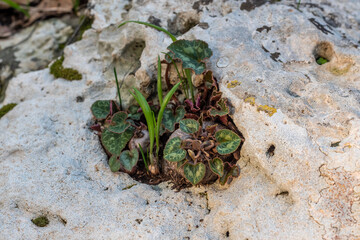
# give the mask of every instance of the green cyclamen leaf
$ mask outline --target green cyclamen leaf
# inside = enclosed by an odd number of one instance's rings
[[[118,156],[113,155],[109,160],[109,166],[112,172],[116,172],[119,171],[119,170],[121,166],[120,161],[118,157]]]
[[[181,148],[181,140],[179,137],[175,137],[175,138],[170,139],[166,145],[164,151],[164,159],[171,162],[178,162],[183,160],[186,156],[186,152],[185,150]]]
[[[128,118],[135,120],[140,120],[142,113],[143,112],[138,112],[139,108],[138,106],[133,105],[131,106],[130,106],[128,110],[129,112]]]
[[[235,178],[240,176],[240,167],[238,165],[234,165],[232,166],[228,163],[226,161],[224,168],[224,172],[223,176],[219,179],[219,181],[221,185],[225,185],[226,183],[231,181],[231,178]]]
[[[221,129],[223,130],[220,130],[215,133],[215,137],[217,141],[219,144],[216,149],[217,149],[218,153],[222,155],[226,155],[232,153],[237,150],[241,142],[241,140],[239,136],[237,134],[230,130],[226,129]]]
[[[116,112],[118,113],[114,114],[111,120],[111,125],[107,128],[112,132],[117,133],[121,133],[125,131],[130,125],[127,121],[126,123],[125,121],[127,117],[127,113],[123,112]]]
[[[138,161],[139,157],[139,154],[137,149],[136,148],[131,151],[127,150],[122,152],[120,156],[120,162],[122,166],[123,166],[126,171],[131,172],[136,165]]]
[[[180,128],[183,132],[191,134],[192,133],[194,133],[198,131],[200,126],[199,122],[195,121],[197,120],[189,119],[184,119],[180,121]]]
[[[194,185],[198,184],[204,177],[206,172],[206,168],[204,164],[202,163],[198,163],[195,165],[193,165],[188,163],[184,165],[184,174],[187,179]]]
[[[179,40],[172,43],[168,48],[172,52],[168,54],[174,59],[180,59],[183,64],[183,68],[188,69],[193,69],[196,74],[201,74],[205,69],[205,63],[202,61],[206,58],[211,58],[212,52],[207,43],[201,40]]]
[[[107,118],[107,117],[110,113],[110,100],[99,100],[95,102],[94,102],[91,107],[91,110],[94,116],[97,120],[102,120]]]
[[[220,177],[222,177],[224,173],[224,166],[223,161],[219,158],[214,158],[214,159],[209,161],[209,166],[212,171]]]
[[[222,98],[216,103],[216,107],[212,107],[209,113],[210,115],[215,117],[216,116],[224,116],[228,114],[229,114],[229,109],[227,105],[227,99],[223,98]]]
[[[171,132],[173,132],[175,129],[175,124],[179,122],[182,118],[184,118],[185,113],[185,109],[183,106],[179,106],[175,111],[175,114],[174,114],[172,109],[168,108],[165,109],[163,114],[163,118],[162,122],[165,128]]]
[[[122,133],[116,133],[112,132],[107,129],[104,130],[101,135],[101,141],[106,150],[112,154],[115,155],[119,156],[131,138],[132,138],[134,129],[133,127],[129,127]]]

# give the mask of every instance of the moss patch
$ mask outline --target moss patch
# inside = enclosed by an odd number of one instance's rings
[[[125,187],[121,190],[126,190],[130,189],[138,184],[132,184],[130,185]]]
[[[7,113],[14,108],[17,104],[15,103],[11,103],[9,104],[8,104],[4,106],[0,109],[0,119]]]
[[[34,219],[31,220],[36,226],[40,227],[44,227],[48,225],[49,223],[49,221],[47,217],[45,216],[42,216],[38,217]]]
[[[328,60],[322,57],[320,57],[316,59],[317,64],[322,65],[328,62]]]
[[[50,67],[50,73],[56,78],[64,78],[64,79],[72,81],[73,80],[81,80],[82,78],[82,76],[77,70],[69,68],[64,68],[63,65],[64,58],[62,55],[62,57],[55,61]]]
[[[263,111],[267,113],[270,117],[278,111],[274,108],[266,105],[261,105],[259,106],[258,106],[257,110],[259,111]]]

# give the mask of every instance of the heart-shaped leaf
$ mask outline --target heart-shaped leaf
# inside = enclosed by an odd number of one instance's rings
[[[183,132],[191,134],[192,133],[194,133],[198,131],[200,126],[199,122],[195,121],[197,120],[189,119],[184,119],[180,121],[180,128]]]
[[[181,140],[179,137],[175,137],[175,138],[170,139],[166,145],[164,151],[164,159],[165,159],[171,162],[178,162],[183,160],[186,156],[186,152],[185,150],[181,148]]]
[[[112,132],[117,133],[121,133],[125,131],[130,125],[127,121],[126,123],[125,121],[127,118],[127,113],[125,112],[116,112],[118,113],[114,114],[111,120],[110,126],[107,128]]]
[[[185,109],[183,106],[180,106],[175,110],[175,114],[174,114],[172,109],[168,108],[165,109],[163,114],[163,118],[162,122],[164,126],[168,131],[173,132],[175,129],[175,124],[179,122],[182,118],[184,118],[185,113]]]
[[[224,173],[224,166],[223,161],[219,158],[215,158],[209,161],[209,166],[212,171],[220,177],[222,177]]]
[[[119,171],[119,170],[121,167],[120,161],[118,156],[114,155],[109,159],[109,166],[112,172],[116,172]]]
[[[198,163],[195,165],[187,163],[187,164],[184,165],[184,174],[187,179],[194,185],[198,184],[204,177],[206,172],[206,168],[204,164],[202,163]]]
[[[129,112],[128,118],[135,120],[138,120],[136,121],[140,120],[142,113],[143,112],[138,112],[139,108],[139,107],[135,105],[131,105],[133,106],[130,106],[128,110]]]
[[[91,110],[94,116],[97,120],[102,120],[106,119],[109,115],[111,115],[116,112],[119,111],[119,108],[115,102],[111,100],[99,100],[95,102],[94,102],[91,107]]]
[[[224,165],[224,172],[223,176],[219,179],[219,181],[221,185],[225,185],[225,183],[231,184],[230,183],[232,180],[232,178],[236,178],[240,176],[240,167],[237,165],[233,165],[233,166],[227,162]]]
[[[226,155],[232,153],[237,150],[241,142],[241,140],[239,136],[237,134],[230,130],[226,129],[221,129],[223,130],[220,130],[215,133],[215,137],[217,141],[219,144],[216,149],[217,149],[218,153],[222,155]]]
[[[101,135],[101,141],[106,150],[112,154],[115,155],[119,156],[129,141],[132,137],[135,129],[132,127],[128,127],[124,132],[119,134],[117,133],[112,132],[107,129],[104,130]]]
[[[123,166],[126,171],[131,172],[136,165],[138,161],[139,157],[139,154],[137,149],[136,148],[131,151],[127,150],[122,152],[120,156],[120,162],[122,166]]]
[[[217,116],[224,116],[228,114],[229,114],[229,107],[227,105],[227,99],[223,98],[222,98],[216,103],[215,107],[212,107],[209,111],[209,115],[214,117]]]
[[[179,40],[172,43],[168,48],[172,52],[168,54],[174,59],[181,59],[184,69],[193,69],[196,74],[201,74],[205,69],[205,63],[202,61],[206,58],[211,58],[212,52],[207,43],[201,40]]]
[[[110,113],[110,100],[99,100],[95,102],[94,102],[91,107],[91,110],[94,116],[97,120],[102,120],[107,118],[107,117]]]

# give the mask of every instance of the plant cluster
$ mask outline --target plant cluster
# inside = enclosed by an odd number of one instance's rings
[[[221,184],[230,183],[232,178],[240,176],[240,168],[236,163],[240,156],[240,150],[243,139],[229,116],[229,109],[226,98],[223,98],[216,81],[211,71],[206,70],[204,59],[211,57],[212,53],[206,42],[199,40],[178,40],[166,30],[157,26],[147,23],[135,21],[123,22],[119,27],[129,22],[133,22],[151,27],[163,32],[170,36],[173,42],[168,48],[169,52],[165,53],[165,60],[161,61],[159,56],[157,61],[158,71],[157,85],[158,97],[157,101],[148,102],[138,89],[134,89],[130,92],[140,106],[132,106],[123,111],[119,85],[115,68],[114,70],[115,78],[118,88],[119,104],[113,100],[98,100],[91,106],[91,110],[96,120],[96,124],[91,129],[98,131],[101,142],[109,157],[109,166],[112,171],[121,171],[126,172],[133,176],[146,175],[149,179],[163,176],[162,180],[171,179],[180,179],[194,185],[211,183],[218,179]],[[169,77],[169,70],[171,66],[175,67],[178,78],[175,84],[171,84]],[[163,90],[161,72],[162,64],[166,65],[165,81],[168,92],[163,95]],[[203,80],[199,87],[194,88],[192,79],[195,75]],[[176,65],[181,62],[181,68]]]

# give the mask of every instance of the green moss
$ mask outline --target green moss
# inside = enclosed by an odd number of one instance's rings
[[[320,57],[316,59],[317,64],[322,65],[328,62],[328,60],[322,57]]]
[[[138,184],[133,184],[128,186],[127,186],[122,189],[123,190],[127,190],[132,188],[132,187],[137,185]]]
[[[17,104],[15,103],[11,103],[9,104],[8,104],[4,106],[0,109],[0,119],[7,113],[14,108]]]
[[[64,58],[62,55],[62,57],[56,60],[50,67],[50,73],[56,78],[63,78],[71,81],[74,80],[81,80],[82,78],[82,76],[77,70],[69,68],[64,68],[63,65]]]
[[[90,18],[86,16],[82,16],[80,19],[81,22],[85,17],[84,21],[81,26],[79,30],[78,37],[77,35],[76,41],[78,41],[82,39],[83,34],[86,30],[90,29],[94,20],[93,18]]]
[[[49,221],[47,217],[45,216],[42,216],[38,217],[34,219],[31,220],[36,226],[40,227],[44,227],[48,225],[49,223]]]

